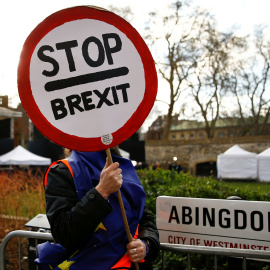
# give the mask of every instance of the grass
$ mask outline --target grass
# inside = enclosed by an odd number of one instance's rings
[[[261,192],[270,193],[270,183],[266,182],[248,181],[222,181],[222,185],[233,189],[250,191],[254,191]]]

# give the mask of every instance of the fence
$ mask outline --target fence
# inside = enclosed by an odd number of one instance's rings
[[[187,259],[188,261],[187,265],[187,269],[190,270],[191,268],[190,255],[191,253],[196,254],[214,255],[213,269],[217,270],[218,269],[217,260],[217,256],[224,256],[242,258],[243,260],[243,265],[241,269],[246,270],[246,262],[247,258],[259,259],[268,260],[270,259],[270,251],[254,250],[239,249],[227,248],[209,247],[201,246],[188,245],[176,244],[163,244],[165,243],[161,244],[162,256],[162,269],[164,270],[165,268],[164,251],[171,251],[175,252],[188,253]]]
[[[7,245],[10,240],[18,236],[19,240],[18,254],[19,262],[19,269],[21,270],[21,248],[20,241],[21,237],[30,238],[32,238],[36,240],[36,244],[38,239],[45,240],[53,240],[52,235],[49,233],[37,232],[29,231],[18,230],[10,232],[8,235],[7,234],[4,238],[0,246],[0,270],[4,270],[6,269],[5,262],[5,250]]]
[[[165,244],[161,244],[162,256],[162,269],[164,270],[165,261],[164,258],[164,252],[167,251],[177,252],[188,253],[187,260],[188,270],[191,270],[190,254],[207,254],[214,255],[214,260],[213,264],[215,270],[217,269],[217,256],[239,257],[243,258],[243,269],[246,270],[246,259],[249,258],[268,260],[270,259],[270,252],[266,251],[258,250],[248,250],[227,248],[209,247],[195,246],[191,245],[171,244]],[[8,243],[12,238],[18,237],[19,239],[18,255],[19,259],[19,269],[21,270],[21,255],[20,238],[23,237],[36,239],[36,244],[38,240],[53,240],[52,235],[49,233],[38,232],[18,230],[10,233],[4,238],[0,246],[0,270],[6,270],[5,261],[5,250]]]

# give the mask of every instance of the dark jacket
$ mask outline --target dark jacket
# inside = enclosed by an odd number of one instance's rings
[[[90,238],[96,228],[105,217],[110,214],[113,210],[109,202],[106,200],[93,188],[87,192],[85,196],[79,201],[77,195],[73,179],[69,170],[62,162],[50,168],[47,178],[47,185],[45,190],[47,217],[51,226],[52,234],[56,242],[67,248],[76,247],[78,243],[88,235]],[[150,243],[150,250],[145,259],[145,263],[139,263],[140,270],[148,269],[152,269],[151,261],[155,259],[159,251],[159,237],[155,221],[153,215],[145,210],[142,218],[139,224],[139,234],[138,238],[148,240]]]

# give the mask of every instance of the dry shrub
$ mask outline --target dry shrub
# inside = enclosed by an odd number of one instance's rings
[[[40,213],[45,213],[45,202],[43,182],[42,178],[43,176],[42,172],[38,170],[37,171],[27,170],[28,171],[15,169],[11,171],[0,171],[0,210],[1,214],[23,217],[33,218],[35,216]]]
[[[5,236],[12,231],[17,230],[29,230],[25,225],[27,222],[38,214],[45,213],[45,202],[43,182],[43,172],[39,170],[23,170],[16,169],[9,171],[0,171],[0,244]],[[6,269],[19,269],[18,244],[18,238],[14,238],[6,245]],[[25,238],[21,238],[21,255],[22,269],[28,269],[27,263],[28,262],[22,259],[28,256],[28,240]]]

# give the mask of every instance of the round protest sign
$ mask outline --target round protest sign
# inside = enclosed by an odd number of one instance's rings
[[[97,151],[113,147],[124,141],[140,128],[150,111],[155,101],[157,90],[157,77],[154,62],[147,46],[136,30],[126,21],[112,12],[97,8],[85,6],[79,6],[58,11],[47,18],[35,28],[26,40],[22,51],[18,69],[18,88],[22,104],[28,115],[34,124],[45,137],[62,146],[79,151]]]

